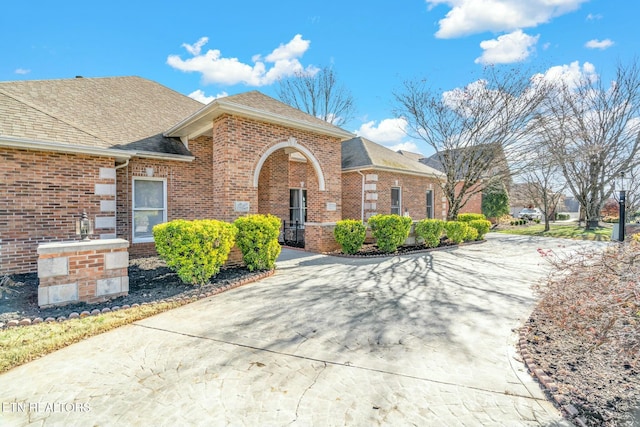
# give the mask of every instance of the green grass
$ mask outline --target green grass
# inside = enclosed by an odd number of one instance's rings
[[[8,328],[0,331],[0,373],[7,371],[15,367],[87,338],[154,315],[184,304],[184,302],[165,302],[145,305],[89,317],[68,320],[63,322],[41,323],[36,325]]]
[[[612,228],[602,227],[593,230],[585,231],[584,227],[578,226],[574,224],[551,224],[551,229],[547,232],[544,231],[544,224],[536,224],[536,225],[516,227],[518,228],[496,230],[496,232],[504,234],[510,234],[532,236],[539,236],[583,240],[606,241],[611,241]]]

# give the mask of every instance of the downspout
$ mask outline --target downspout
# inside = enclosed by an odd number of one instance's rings
[[[356,172],[362,176],[361,195],[361,219],[364,223],[364,211],[365,191],[365,176],[360,170],[356,170]]]
[[[118,236],[117,231],[117,218],[118,214],[117,209],[117,182],[118,176],[117,178],[117,171],[116,173],[116,191],[115,195],[114,200],[116,204],[115,218],[116,218],[114,230],[117,239]],[[116,171],[119,169],[126,167],[129,165],[129,160],[131,160],[127,158],[124,163],[120,165],[116,165],[115,168]],[[127,175],[126,180],[128,184],[128,169],[127,171]],[[126,193],[128,199],[128,190]],[[127,199],[127,203],[128,205],[128,201]]]

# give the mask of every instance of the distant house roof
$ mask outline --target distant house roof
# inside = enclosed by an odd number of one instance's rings
[[[445,168],[444,164],[445,160],[445,156],[450,156],[450,159],[454,162],[456,174],[456,178],[460,179],[466,176],[468,167],[470,162],[475,159],[479,159],[483,156],[490,156],[489,158],[497,164],[505,161],[503,152],[501,148],[496,152],[496,144],[483,144],[483,145],[445,150],[424,158],[419,159],[420,163],[445,173]]]
[[[226,113],[269,122],[331,136],[337,137],[341,140],[352,138],[353,134],[327,122],[290,106],[266,95],[258,91],[251,91],[235,95],[216,99],[165,132],[165,136],[177,136],[183,138],[192,138],[206,132],[211,129],[214,118]]]
[[[13,147],[72,152],[79,152],[125,159],[134,155],[188,160],[193,158],[188,148],[188,139],[211,132],[213,119],[222,114],[238,115],[337,137],[341,140],[352,138],[353,134],[255,91],[218,99],[206,105],[155,82],[138,77],[110,77],[106,78],[79,78],[71,79],[0,82],[0,145]]]
[[[442,178],[442,173],[411,158],[398,153],[392,150],[361,137],[356,137],[342,143],[342,167],[343,171],[372,168],[373,169],[385,170]]]
[[[145,151],[173,155],[190,156],[191,154],[179,140],[167,138],[162,135],[165,130],[186,116],[202,108],[201,103],[157,83],[138,77],[111,77],[107,78],[81,78],[69,79],[0,82],[0,137],[9,140],[78,146],[97,149]]]

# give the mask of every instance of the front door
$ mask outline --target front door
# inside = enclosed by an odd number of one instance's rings
[[[304,224],[307,220],[307,189],[290,189],[290,218],[288,223],[284,220],[284,228],[283,232],[284,236],[284,243],[289,246],[304,247]]]

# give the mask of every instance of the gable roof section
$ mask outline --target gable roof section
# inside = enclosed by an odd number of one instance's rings
[[[430,167],[401,154],[361,137],[357,137],[342,143],[342,170],[346,171],[362,169],[372,169],[385,170],[416,175],[421,175],[439,178],[444,178],[442,173]]]
[[[426,157],[426,156],[420,153],[417,153],[404,150],[398,150],[397,153],[416,161],[420,161],[420,159],[422,159]]]
[[[126,150],[151,154],[167,154],[171,156],[191,156],[190,152],[176,139],[172,140],[162,136],[163,131],[186,116],[202,108],[201,103],[157,83],[138,77],[111,77],[107,78],[84,78],[47,80],[0,82],[0,139],[7,141],[19,141],[26,145],[31,142],[55,148],[56,144],[98,150]]]
[[[210,131],[214,119],[223,114],[230,114],[268,122],[340,138],[342,140],[352,138],[353,134],[327,122],[299,110],[257,91],[252,91],[217,99],[212,102],[166,131],[164,135],[170,137],[177,137],[190,139]]]

